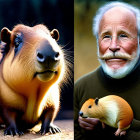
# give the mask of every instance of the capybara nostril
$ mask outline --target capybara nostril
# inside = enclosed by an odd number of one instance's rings
[[[79,116],[83,117],[81,116],[83,116],[83,112],[81,110],[79,113]]]
[[[37,60],[38,62],[43,63],[45,61],[45,57],[44,56],[41,52],[37,52]]]
[[[55,61],[56,61],[60,60],[60,56],[59,58],[60,54],[59,52],[56,52],[55,56],[53,57],[55,57]]]

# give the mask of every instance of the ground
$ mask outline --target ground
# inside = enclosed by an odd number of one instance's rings
[[[73,126],[73,120],[57,120],[53,123],[56,125],[60,127],[62,132],[61,133],[53,134],[51,135],[47,134],[44,136],[42,136],[38,134],[36,134],[33,132],[26,133],[22,136],[4,136],[3,132],[4,130],[5,129],[0,129],[0,140],[26,140],[24,139],[29,140],[47,140],[45,139],[50,140],[72,140],[74,139]]]

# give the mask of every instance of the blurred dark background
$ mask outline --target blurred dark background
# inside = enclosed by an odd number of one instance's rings
[[[60,36],[58,43],[59,44],[64,47],[70,57],[69,58],[72,63],[73,59],[74,39],[74,1],[72,0],[0,0],[0,30],[4,27],[8,27],[11,31],[13,27],[17,24],[21,23],[29,26],[33,26],[37,24],[44,24],[51,30],[55,28],[59,30]],[[71,67],[72,76],[67,76],[72,78],[71,79],[68,83],[63,86],[61,96],[61,104],[60,111],[58,115],[57,119],[72,119],[73,117],[73,74],[72,70],[73,68],[73,64]]]
[[[98,9],[101,6],[108,2],[112,2],[112,0],[74,0],[74,79],[75,81],[80,77],[89,72],[94,70],[100,65],[97,58],[97,51],[96,40],[92,32],[93,17],[95,16]],[[139,8],[140,10],[140,0],[119,0],[119,1],[128,3]]]

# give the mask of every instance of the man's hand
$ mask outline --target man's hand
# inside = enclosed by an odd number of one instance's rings
[[[93,118],[83,118],[79,116],[78,122],[79,120],[79,125],[83,128],[87,130],[94,130],[95,128],[99,123],[100,122],[99,119]]]

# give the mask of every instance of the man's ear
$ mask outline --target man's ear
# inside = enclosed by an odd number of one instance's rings
[[[10,43],[11,32],[8,28],[4,27],[1,31],[1,41],[2,41],[8,44],[9,43]]]
[[[50,33],[53,39],[54,38],[57,42],[59,39],[59,31],[57,29],[53,29]]]
[[[95,104],[98,105],[99,99],[97,98],[95,98]]]

